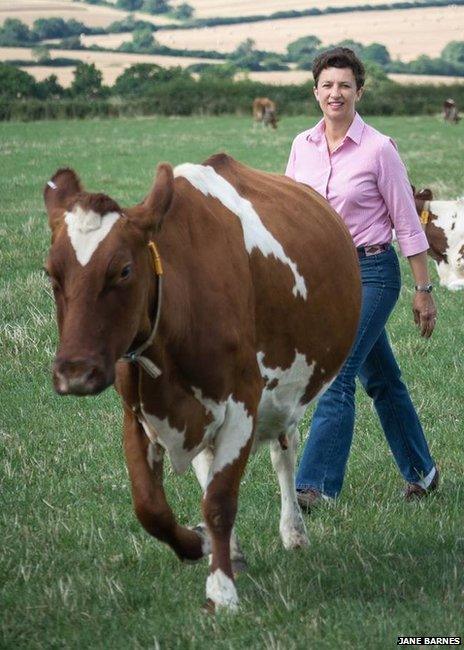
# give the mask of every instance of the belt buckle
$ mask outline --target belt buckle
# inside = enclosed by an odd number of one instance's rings
[[[366,246],[365,249],[365,255],[368,256],[376,255],[384,250],[384,247],[381,245],[372,245],[370,246]]]

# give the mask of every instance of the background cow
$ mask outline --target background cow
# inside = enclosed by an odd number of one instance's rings
[[[428,253],[435,260],[441,285],[453,290],[458,290],[464,288],[464,198],[453,201],[434,201],[431,190],[427,188],[414,193],[416,208],[421,219],[430,247]]]
[[[270,126],[275,130],[277,127],[277,115],[275,102],[266,97],[255,98],[253,102],[253,116],[255,125],[260,123],[264,126]]]
[[[60,341],[53,368],[54,384],[58,394],[92,395],[115,383],[124,407],[124,444],[136,515],[149,533],[169,544],[181,559],[197,560],[211,553],[212,559],[206,586],[207,600],[214,605],[235,608],[238,601],[232,571],[242,560],[233,530],[240,481],[249,453],[262,441],[270,441],[272,461],[278,476],[282,501],[280,531],[285,548],[298,548],[307,543],[304,525],[296,500],[294,470],[297,425],[308,404],[325,389],[338,372],[352,344],[358,322],[360,303],[360,281],[357,255],[348,231],[338,216],[318,193],[285,177],[252,170],[221,153],[202,164],[160,165],[153,187],[142,203],[124,210],[108,195],[86,193],[73,170],[59,170],[45,188],[44,196],[53,238],[47,265],[55,297]],[[204,491],[202,506],[205,523],[193,530],[178,524],[167,502],[163,486],[163,455],[166,450],[175,472],[183,472],[191,461]]]
[[[453,99],[449,98],[443,102],[443,116],[444,120],[455,124],[461,119],[458,113],[458,109],[456,103]]]

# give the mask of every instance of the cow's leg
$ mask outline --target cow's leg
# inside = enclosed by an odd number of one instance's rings
[[[211,448],[206,448],[192,460],[192,464],[197,478],[204,493],[205,493],[211,474],[211,469],[214,458]],[[243,553],[234,529],[232,529],[230,544],[230,554],[233,572],[234,576],[247,569],[247,564],[246,559]],[[195,528],[202,530],[204,523]],[[205,529],[204,534],[209,535]]]
[[[288,444],[285,450],[277,439],[270,442],[270,447],[272,464],[277,474],[281,495],[281,513],[279,530],[283,544],[286,549],[292,549],[306,546],[308,542],[304,523],[300,509],[297,502],[295,486],[296,437],[296,430],[289,434],[287,434]]]
[[[230,541],[237,508],[237,502],[240,482],[251,447],[255,421],[255,415],[259,397],[256,395],[256,407],[251,415],[251,409],[246,407],[244,401],[230,399],[227,409],[225,421],[215,439],[214,457],[210,472],[210,477],[202,502],[204,518],[211,538],[212,559],[206,586],[207,601],[214,606],[227,608],[233,610],[237,608],[238,598],[234,583],[232,565],[230,555]],[[247,388],[252,391],[253,385],[251,381]],[[258,381],[254,387],[258,393]]]
[[[174,515],[166,500],[163,484],[163,457],[162,448],[150,442],[132,411],[125,409],[124,424],[124,446],[127,465],[132,487],[132,494],[135,512],[142,526],[152,535],[171,546],[180,559],[187,560],[200,560],[205,554],[204,541],[199,533],[181,526],[177,523]]]

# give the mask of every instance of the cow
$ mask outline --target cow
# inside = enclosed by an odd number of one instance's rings
[[[453,99],[450,98],[443,101],[443,116],[444,120],[452,123],[457,124],[460,119],[461,119],[459,115],[458,110],[456,103]]]
[[[124,209],[106,194],[85,192],[77,175],[72,169],[59,169],[43,189],[52,240],[46,267],[55,297],[59,340],[52,371],[55,390],[61,395],[94,395],[114,384],[121,398],[124,414],[124,446],[136,516],[148,533],[168,544],[181,560],[195,561],[212,554],[206,585],[207,605],[234,610],[239,605],[233,574],[244,562],[233,530],[240,480],[249,455],[262,441],[268,441],[281,492],[280,536],[286,550],[307,545],[305,526],[295,498],[294,473],[297,425],[306,408],[334,379],[353,343],[360,311],[360,282],[358,257],[347,228],[325,200],[313,190],[286,177],[254,170],[223,154],[216,154],[201,164],[159,165],[152,189],[138,205]],[[163,457],[166,452],[175,472],[182,473],[192,463],[203,490],[202,509],[205,522],[192,529],[179,525],[166,499],[163,484]]]
[[[277,129],[277,115],[275,102],[266,97],[259,97],[254,99],[253,104],[253,117],[255,126],[260,123],[264,126],[271,126],[273,129]]]
[[[433,195],[431,190],[427,188],[416,192],[413,188],[416,207],[425,231],[429,245],[428,253],[435,261],[441,285],[451,290],[464,289],[464,199],[440,201],[433,200]]]

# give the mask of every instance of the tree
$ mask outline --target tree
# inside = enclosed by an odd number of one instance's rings
[[[160,14],[169,12],[171,10],[171,6],[167,0],[143,0],[142,10],[148,13],[153,14]]]
[[[266,71],[281,70],[288,70],[289,66],[283,62],[281,57],[276,54],[271,54],[262,59],[261,64],[261,68]]]
[[[22,45],[38,41],[36,34],[29,30],[28,26],[17,19],[7,18],[0,29],[0,45],[4,46],[13,45]]]
[[[249,55],[254,52],[255,42],[252,38],[247,38],[239,44],[232,54],[232,58],[241,58]]]
[[[172,16],[177,19],[182,20],[187,20],[193,17],[194,12],[194,8],[190,5],[186,3],[182,3],[175,8],[172,12]]]
[[[98,97],[103,94],[102,77],[102,72],[96,68],[95,64],[79,63],[74,72],[74,79],[71,85],[70,90],[72,95],[81,96],[92,98]]]
[[[299,62],[303,60],[306,61],[312,61],[315,57],[321,44],[320,39],[316,36],[311,35],[299,38],[288,45],[287,48],[288,55],[291,61]]]
[[[39,44],[32,49],[32,54],[35,60],[39,63],[44,63],[50,61],[50,51],[46,44]]]
[[[0,97],[4,99],[18,99],[26,97],[33,97],[36,93],[36,84],[34,78],[29,74],[22,70],[11,65],[0,63]]]
[[[51,18],[40,18],[34,21],[33,26],[33,30],[39,40],[55,38],[62,38],[69,35],[68,27],[65,20],[59,17],[55,17]]]
[[[53,74],[48,77],[42,81],[36,84],[36,92],[37,96],[41,99],[57,99],[63,97],[65,91],[63,87],[59,83],[56,75]]]
[[[237,71],[237,67],[229,62],[224,64],[197,64],[204,66],[202,70],[198,70],[202,79],[227,80],[233,80],[234,77]]]
[[[133,32],[132,37],[133,51],[138,52],[151,52],[155,48],[156,44],[152,31],[149,29],[144,28],[142,29],[138,29]]]
[[[162,68],[156,64],[142,63],[133,65],[128,68],[117,78],[113,87],[113,91],[117,94],[126,96],[129,95],[145,95],[157,80],[158,75]]]
[[[129,11],[133,11],[137,10],[141,8],[143,3],[143,0],[117,0],[116,6],[121,9],[124,9]]]
[[[362,55],[364,60],[371,61],[380,65],[384,66],[390,63],[391,61],[390,55],[387,48],[383,45],[378,43],[373,43],[364,47]]]
[[[451,63],[460,65],[464,65],[464,41],[450,41],[445,47],[442,51],[441,58]]]

